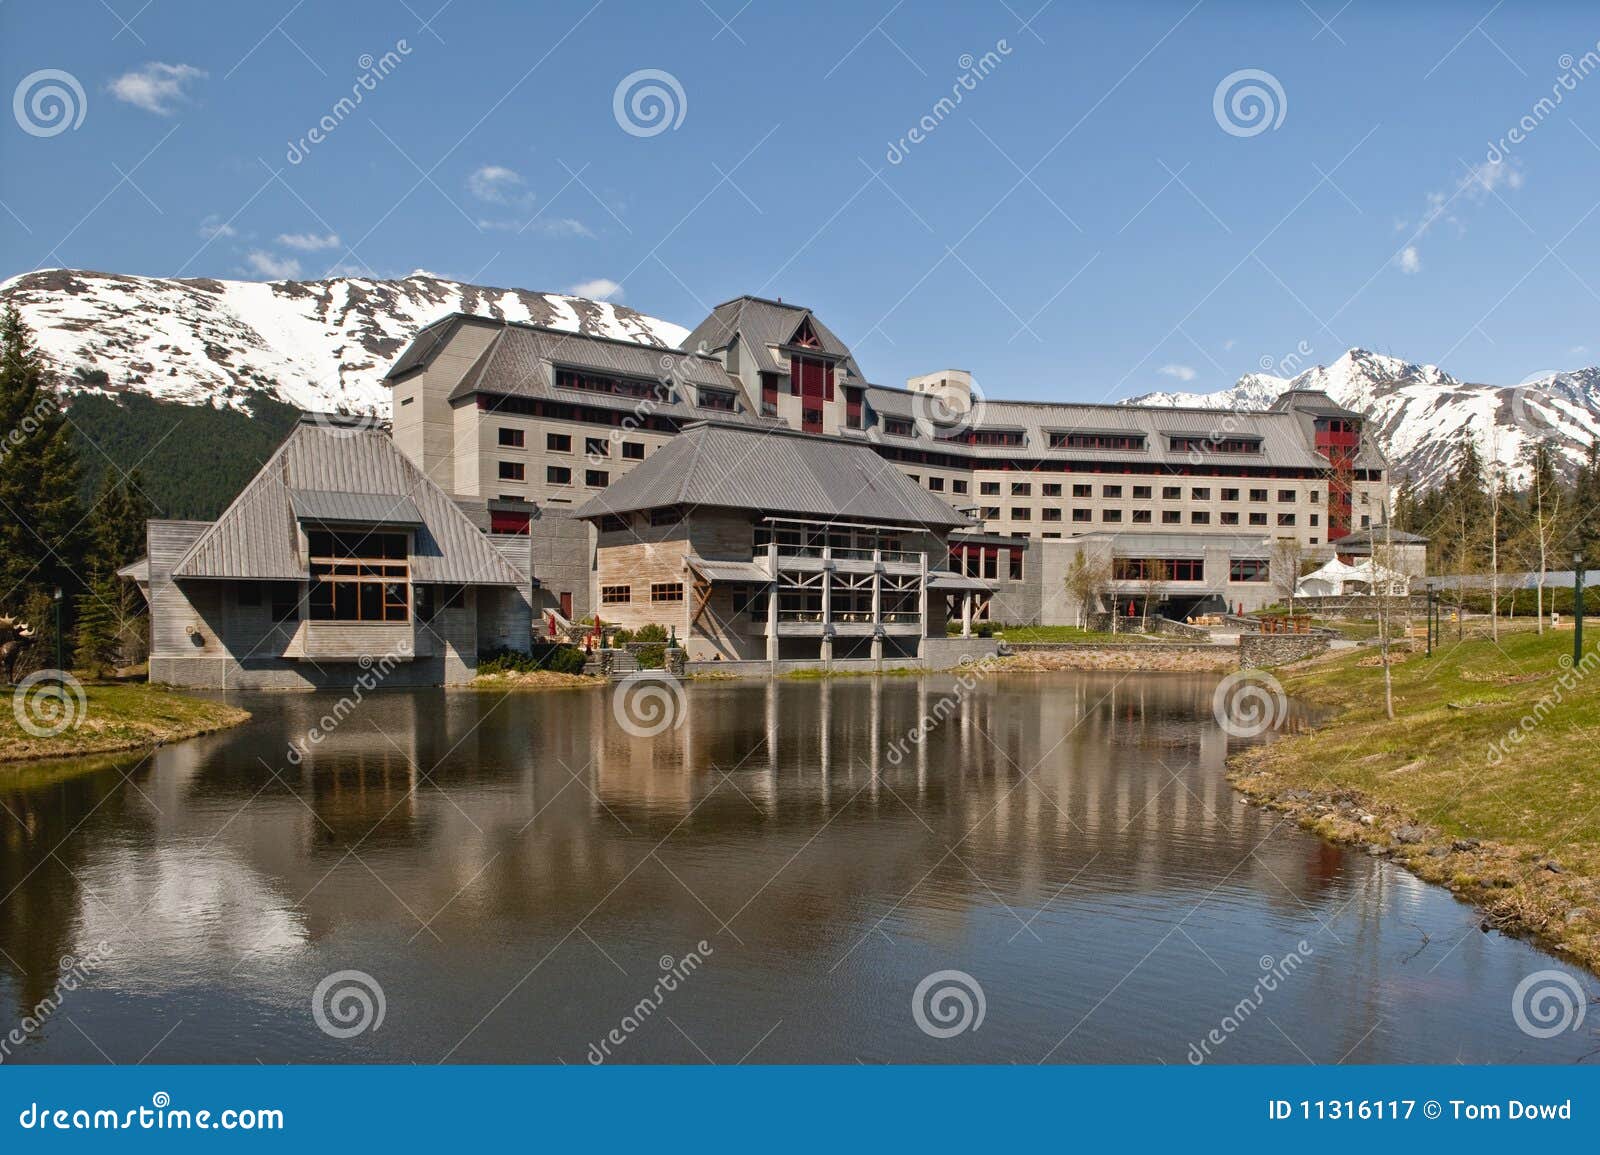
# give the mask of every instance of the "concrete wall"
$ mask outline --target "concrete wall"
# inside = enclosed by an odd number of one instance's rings
[[[591,524],[555,511],[548,510],[531,522],[529,538],[532,573],[541,585],[535,596],[535,613],[541,616],[544,609],[559,610],[561,593],[571,593],[573,620],[580,620],[595,611],[594,551],[595,533]]]

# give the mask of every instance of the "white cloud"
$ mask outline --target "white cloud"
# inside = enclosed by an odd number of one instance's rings
[[[507,205],[525,205],[532,202],[534,196],[526,190],[524,178],[518,173],[508,167],[497,165],[484,165],[470,174],[467,180],[468,191],[476,198],[487,203]]]
[[[159,115],[171,115],[181,103],[189,98],[187,85],[208,75],[202,70],[189,65],[151,62],[143,66],[113,79],[108,86],[110,93],[117,99]]]
[[[1192,381],[1197,375],[1195,370],[1190,366],[1178,364],[1163,365],[1158,371],[1160,374],[1175,378],[1184,382]]]
[[[1395,258],[1397,265],[1402,272],[1408,275],[1413,275],[1420,272],[1422,266],[1418,250],[1415,245],[1406,245]]]
[[[340,247],[341,241],[337,234],[318,235],[313,233],[302,233],[300,234],[281,234],[276,238],[279,244],[299,251],[310,252],[326,249],[334,249]]]
[[[1231,351],[1237,343],[1236,339],[1231,338],[1224,340],[1223,347],[1224,352]]]
[[[218,215],[212,214],[204,218],[200,224],[198,231],[201,236],[207,240],[219,238],[232,238],[238,235],[237,230],[227,223],[222,221]]]
[[[1574,355],[1586,355],[1589,351],[1589,347],[1581,344],[1572,347],[1569,352]]]
[[[578,283],[567,288],[564,292],[573,296],[613,301],[620,300],[623,287],[618,283],[607,278],[596,278]]]
[[[301,268],[299,261],[290,257],[279,257],[272,253],[260,250],[253,250],[247,254],[246,260],[252,271],[271,279],[292,279],[300,276]]]

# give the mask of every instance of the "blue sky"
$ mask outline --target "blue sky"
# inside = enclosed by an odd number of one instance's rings
[[[8,93],[45,68],[68,72],[83,90],[82,123],[49,136],[27,133],[15,115],[0,128],[0,273],[60,265],[145,274],[260,278],[359,269],[391,277],[419,268],[489,284],[558,290],[614,284],[622,302],[690,326],[715,302],[745,291],[808,303],[853,346],[866,373],[885,384],[940,367],[968,367],[991,395],[1092,400],[1166,388],[1218,388],[1269,363],[1327,361],[1356,344],[1500,384],[1600,361],[1600,75],[1582,75],[1584,53],[1600,53],[1600,11],[1588,3],[1186,2],[773,3],[768,0],[499,4],[436,0],[332,5],[276,0],[247,5],[99,0],[0,7],[0,76]],[[619,83],[642,69],[670,74],[671,124],[622,126],[613,109]],[[1265,123],[1231,111],[1223,79],[1242,71],[1273,107]],[[394,62],[350,110],[334,110],[386,52]],[[1528,116],[1534,127],[1490,165],[1491,148]],[[317,143],[307,133],[329,115],[336,125]]]

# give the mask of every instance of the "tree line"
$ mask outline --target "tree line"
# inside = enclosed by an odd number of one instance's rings
[[[156,512],[138,470],[104,469],[103,480],[87,501],[79,491],[83,471],[81,440],[51,383],[38,349],[15,306],[0,313],[0,635],[5,662],[1,672],[9,681],[31,669],[54,667],[58,660],[97,675],[117,665],[142,659],[146,626],[141,595],[116,572],[145,553],[145,520]]]

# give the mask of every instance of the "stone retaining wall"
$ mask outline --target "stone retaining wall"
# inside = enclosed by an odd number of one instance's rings
[[[1241,634],[1239,641],[1239,664],[1241,669],[1272,667],[1306,659],[1321,654],[1329,648],[1330,638],[1315,634]]]

